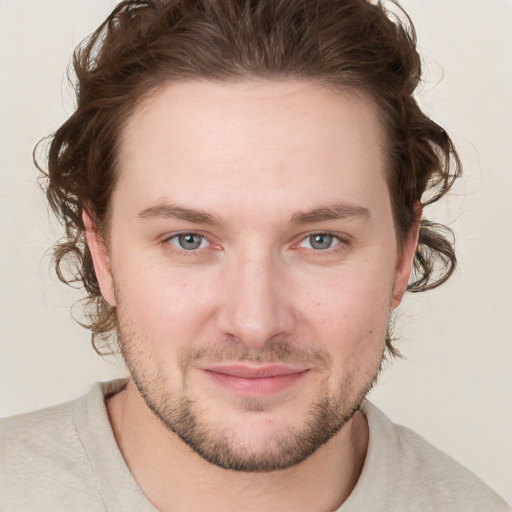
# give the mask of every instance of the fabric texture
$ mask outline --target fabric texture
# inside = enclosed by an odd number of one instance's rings
[[[0,512],[82,512],[153,512],[157,510],[145,497],[126,465],[114,438],[105,405],[105,398],[114,394],[124,387],[126,381],[119,380],[95,385],[88,394],[74,401],[35,412],[0,420]],[[472,473],[432,446],[412,431],[394,424],[372,404],[366,401],[362,409],[368,420],[370,433],[368,450],[362,473],[354,490],[337,512],[433,511],[498,512],[511,510],[507,504]]]

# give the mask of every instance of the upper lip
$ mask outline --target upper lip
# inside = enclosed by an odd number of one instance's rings
[[[254,366],[242,365],[238,364],[236,365],[213,365],[202,368],[203,370],[235,377],[248,379],[267,378],[301,373],[310,369],[306,367],[298,367],[282,364],[278,364]]]

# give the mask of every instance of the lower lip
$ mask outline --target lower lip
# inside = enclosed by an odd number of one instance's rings
[[[241,396],[267,396],[276,394],[284,391],[291,387],[308,374],[308,370],[296,373],[257,378],[246,378],[205,370],[205,372],[211,379],[225,388]]]

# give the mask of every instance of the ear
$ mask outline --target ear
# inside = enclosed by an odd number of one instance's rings
[[[117,305],[116,304],[112,275],[111,273],[109,256],[106,247],[97,230],[95,223],[84,207],[82,215],[83,222],[86,230],[86,239],[93,261],[95,272],[103,298],[113,307]]]
[[[408,236],[404,241],[398,258],[396,267],[392,303],[392,309],[395,309],[401,302],[407,288],[418,243],[420,228],[422,213],[422,205],[418,202],[415,206],[415,217],[414,224]]]

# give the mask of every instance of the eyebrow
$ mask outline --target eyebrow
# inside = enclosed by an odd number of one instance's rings
[[[172,204],[160,204],[144,209],[137,213],[137,217],[144,220],[157,218],[168,219],[178,219],[199,224],[218,225],[222,224],[220,220],[211,214],[200,210],[190,209]]]
[[[334,204],[323,206],[304,212],[297,212],[292,215],[291,220],[291,224],[302,224],[313,223],[357,217],[368,218],[371,217],[369,209],[361,206],[345,203],[337,203]]]
[[[319,207],[305,212],[295,212],[290,219],[290,223],[295,225],[328,221],[357,217],[370,218],[370,212],[367,208],[356,205],[345,203],[337,203]],[[187,208],[173,204],[161,204],[146,208],[137,213],[137,218],[145,220],[158,218],[165,219],[178,219],[198,224],[205,224],[215,226],[221,225],[222,221],[217,217],[205,211]]]

